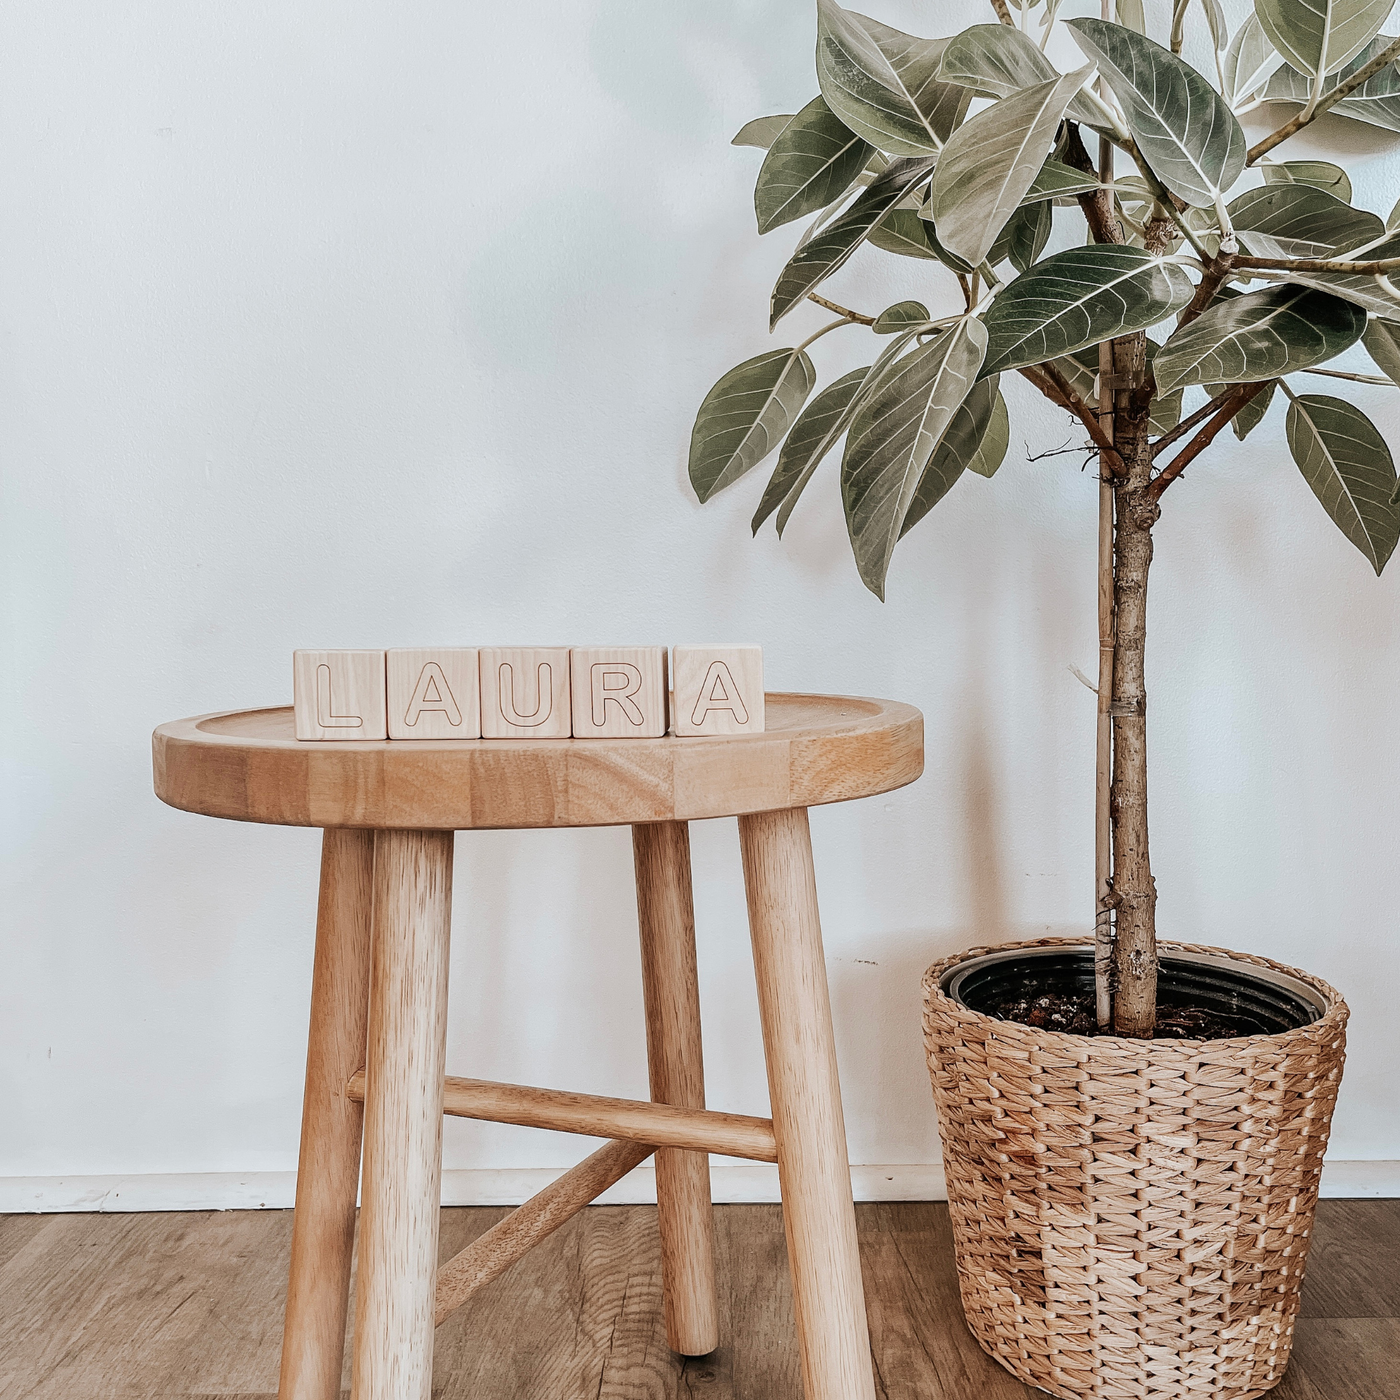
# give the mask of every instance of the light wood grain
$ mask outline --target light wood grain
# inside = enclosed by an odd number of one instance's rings
[[[740,817],[739,831],[792,1278],[806,1400],[874,1400],[874,1387],[828,989],[806,810],[796,809]]]
[[[569,738],[571,731],[569,648],[480,648],[481,733],[484,739],[544,740]]]
[[[437,1270],[434,1319],[438,1325],[467,1301],[476,1290],[492,1280],[652,1154],[649,1146],[641,1143],[612,1141],[569,1170]]]
[[[207,815],[289,825],[448,829],[601,825],[691,819],[849,800],[899,787],[919,777],[923,763],[922,717],[913,707],[892,701],[845,697],[769,695],[766,733],[719,739],[505,741],[297,744],[290,709],[234,712],[165,723],[153,735],[155,791],[169,805]]]
[[[762,651],[758,645],[701,646],[690,645],[673,648],[674,702],[672,729],[677,736],[719,736],[761,733],[765,727]]]
[[[433,1284],[439,1223],[443,1077],[445,1045],[453,844],[451,832],[381,831],[375,836],[374,923],[367,1059],[361,1231],[354,1346],[352,1400],[429,1400],[432,1368]]]
[[[570,652],[573,736],[580,738],[658,738],[666,735],[668,724],[667,652],[663,646],[619,648],[575,647]]]
[[[601,1137],[625,1139],[665,1147],[690,1149],[685,1155],[713,1152],[771,1163],[777,1160],[771,1121],[763,1118],[498,1082],[448,1076],[444,1080],[442,1112],[447,1115]],[[351,1099],[364,1099],[366,1078],[362,1073],[351,1078],[345,1090]]]
[[[5,1301],[5,1325],[0,1331],[0,1395],[28,1400],[274,1400],[291,1224],[289,1210],[0,1216],[0,1295]],[[582,1212],[469,1301],[437,1331],[433,1393],[443,1400],[802,1400],[781,1211],[777,1205],[721,1205],[715,1208],[722,1347],[702,1360],[677,1357],[666,1344],[661,1315],[661,1267],[654,1206],[595,1206]],[[1044,1400],[981,1352],[962,1318],[946,1203],[857,1205],[880,1400]],[[1396,1400],[1395,1361],[1400,1345],[1395,1309],[1400,1200],[1323,1200],[1291,1365],[1268,1400]],[[443,1210],[441,1246],[446,1259],[508,1214],[501,1207]]]
[[[705,1104],[703,1059],[688,826],[682,822],[634,825],[633,842],[651,1097],[656,1102],[703,1111]],[[708,1158],[702,1153],[662,1150],[655,1159],[667,1332],[672,1349],[687,1355],[706,1355],[719,1343],[714,1258],[714,1234]]]
[[[479,660],[476,648],[419,648],[411,649],[390,649],[386,654],[386,686],[388,717],[388,737],[392,740],[451,740],[476,739],[481,737]]]
[[[385,652],[375,650],[298,650],[293,653],[293,680],[295,736],[298,741],[349,742],[385,740],[388,736],[385,688]]]
[[[374,836],[369,832],[330,829],[324,832],[296,1201],[278,1400],[340,1400],[359,1177],[363,1109],[346,1091],[347,1078],[364,1063],[369,984]]]

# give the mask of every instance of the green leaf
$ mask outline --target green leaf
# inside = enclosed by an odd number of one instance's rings
[[[766,352],[730,370],[713,387],[703,400],[693,429],[689,457],[689,479],[702,504],[755,466],[776,446],[791,425],[815,383],[815,370],[805,351],[787,348]]]
[[[1286,429],[1290,449],[1300,471],[1332,520],[1380,574],[1400,537],[1400,510],[1391,502],[1397,486],[1396,469],[1386,442],[1364,413],[1344,400],[1324,395],[1300,395],[1290,401]]]
[[[852,547],[862,580],[882,600],[890,559],[924,471],[958,407],[974,383],[983,360],[987,339],[983,325],[971,317],[897,361],[878,390],[864,401],[849,431],[841,472],[843,500]]]
[[[1044,163],[1021,201],[1023,206],[1035,202],[1063,198],[1071,198],[1079,194],[1100,189],[1100,183],[1096,175],[1083,173],[1056,159],[1047,159]]]
[[[755,207],[760,235],[827,206],[846,192],[863,169],[874,148],[846,128],[819,95],[795,116],[771,145],[760,171],[755,191]]]
[[[1127,245],[1101,244],[1069,249],[1040,262],[998,293],[985,317],[989,340],[984,374],[1015,368],[1064,355],[1089,344],[1150,327],[1190,303],[1195,288],[1180,266]]]
[[[1372,316],[1368,321],[1362,340],[1365,348],[1373,361],[1392,382],[1400,386],[1400,323]]]
[[[1386,219],[1386,227],[1387,231],[1394,231],[1400,228],[1400,200],[1397,200]]]
[[[1018,272],[1024,272],[1038,260],[1047,242],[1053,226],[1053,206],[1048,202],[1039,202],[1017,209],[989,251],[987,260],[994,267],[1008,258]]]
[[[829,106],[846,125],[877,148],[893,155],[918,156],[937,153],[965,115],[970,95],[965,89],[938,81],[938,66],[947,41],[916,38],[841,7],[832,0],[818,0],[817,69],[821,91]]]
[[[875,334],[890,334],[907,329],[911,326],[926,323],[931,319],[928,310],[922,303],[915,300],[905,300],[887,307],[876,319],[872,328]]]
[[[1241,441],[1264,419],[1276,393],[1277,381],[1268,385],[1239,410],[1231,421],[1232,428],[1237,438]]]
[[[1059,358],[1053,362],[1086,404],[1092,406],[1096,405],[1096,392],[1098,368],[1098,346],[1094,345]]]
[[[792,120],[793,114],[779,114],[754,119],[744,125],[732,139],[731,144],[735,146],[752,146],[767,150],[788,123]]]
[[[989,480],[994,475],[1004,460],[1009,444],[1010,431],[1009,416],[1004,398],[999,389],[995,396],[991,419],[977,450],[967,463],[967,469]],[[998,377],[982,382],[994,382]]]
[[[1067,26],[1086,55],[1095,61],[1122,108],[1128,126],[1149,166],[1173,194],[1194,206],[1209,206],[1235,182],[1244,166],[1248,146],[1243,131],[1224,100],[1199,73],[1160,45],[1122,26],[1090,18],[1067,20]]]
[[[1359,340],[1366,326],[1365,312],[1348,302],[1323,292],[1291,284],[1281,284],[1242,296],[1213,302],[1203,314],[1173,334],[1155,359],[1154,370],[1158,387],[1165,392],[1182,385],[1219,381],[1235,383],[1272,379],[1331,359]]]
[[[1390,63],[1330,109],[1333,113],[1388,130],[1400,130],[1400,73]],[[1279,69],[1269,81],[1265,95],[1268,100],[1304,104],[1310,99],[1314,79],[1286,65]],[[1323,82],[1322,95],[1326,95],[1376,56],[1392,41],[1388,36],[1377,36],[1338,71],[1329,75]]]
[[[930,159],[894,161],[846,210],[809,241],[799,247],[781,273],[772,296],[770,328],[822,281],[845,263],[874,227],[887,217],[913,188],[928,177],[934,163]]]
[[[1388,318],[1400,317],[1400,300],[1386,292],[1382,279],[1366,275],[1331,272],[1307,272],[1290,269],[1287,275],[1290,281],[1327,291],[1361,306],[1376,315]],[[1400,230],[1365,251],[1365,260],[1380,260],[1400,256]]]
[[[901,539],[938,503],[961,475],[978,457],[979,450],[993,421],[996,405],[999,399],[998,375],[975,383],[954,412],[935,451],[924,469],[900,530]]]
[[[1168,394],[1156,394],[1150,405],[1148,428],[1151,433],[1160,434],[1170,431],[1180,422],[1184,389],[1179,389]]]
[[[999,24],[982,24],[969,27],[947,42],[939,68],[939,76],[944,82],[968,88],[980,95],[1005,98],[1031,86],[1057,80],[1061,75],[1034,41],[1018,30]],[[1093,125],[1101,120],[1100,112],[1076,94],[1069,105],[1069,115],[1074,120]]]
[[[1223,52],[1228,45],[1229,35],[1227,23],[1219,0],[1200,0],[1211,35],[1213,47],[1217,53]]]
[[[952,270],[965,276],[970,274],[974,269],[961,259],[957,258],[943,247],[938,238],[936,229],[929,217],[928,205],[919,211],[919,217],[926,225],[928,242],[936,257]]]
[[[1383,68],[1331,109],[1335,113],[1390,131],[1400,131],[1400,74],[1393,63]]]
[[[780,452],[778,462],[752,519],[752,529],[755,534],[773,511],[783,507],[777,524],[780,536],[793,507],[819,463],[849,425],[855,398],[871,367],[867,366],[850,372],[830,385],[810,401],[794,423]]]
[[[1261,164],[1259,168],[1267,184],[1296,184],[1318,188],[1349,204],[1352,199],[1352,187],[1348,176],[1341,167],[1326,161],[1288,161],[1275,164]]]
[[[1139,33],[1146,34],[1146,23],[1143,0],[1116,0],[1115,13],[1118,23]]]
[[[1088,66],[1072,74],[1027,88],[1001,100],[969,120],[950,137],[934,171],[929,203],[941,243],[948,251],[974,265],[980,263],[1032,185],[1050,153],[1066,107],[1093,70]]]
[[[1276,392],[1278,381],[1269,382],[1232,417],[1231,426],[1237,438],[1242,441],[1265,417]],[[1205,385],[1207,394],[1213,399],[1231,386],[1221,383]]]
[[[900,208],[893,211],[877,224],[869,233],[869,241],[878,248],[899,255],[927,259],[936,259],[940,256],[932,235],[932,226],[924,221],[915,211]]]
[[[1263,86],[1284,61],[1267,37],[1255,14],[1251,13],[1237,31],[1227,47],[1222,65],[1228,97],[1238,105]]]
[[[1305,184],[1274,184],[1251,189],[1228,205],[1231,219],[1248,251],[1257,256],[1324,258],[1374,241],[1386,231],[1378,215],[1358,209],[1323,190]]]
[[[1337,71],[1362,50],[1377,33],[1391,10],[1394,0],[1255,0],[1255,13],[1268,38],[1293,68],[1307,75],[1327,74]]]

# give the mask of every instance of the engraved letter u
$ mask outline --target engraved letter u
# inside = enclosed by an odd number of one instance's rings
[[[509,724],[521,727],[536,727],[547,722],[552,712],[552,673],[550,664],[544,661],[538,664],[536,676],[536,703],[534,709],[527,713],[516,704],[513,667],[504,661],[498,668],[498,694],[500,711],[503,719]]]

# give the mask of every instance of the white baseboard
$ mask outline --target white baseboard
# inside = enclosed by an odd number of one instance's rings
[[[296,1173],[286,1172],[155,1174],[95,1176],[0,1177],[0,1213],[73,1212],[128,1212],[227,1209],[287,1209],[293,1205]],[[446,1170],[443,1174],[443,1205],[516,1205],[557,1178],[559,1168]],[[856,1201],[922,1201],[947,1199],[942,1168],[933,1164],[853,1165],[852,1186]],[[1324,1169],[1321,1195],[1335,1198],[1400,1197],[1400,1161],[1332,1161]],[[716,1203],[765,1203],[779,1201],[776,1167],[765,1165],[720,1163],[712,1165],[712,1189]],[[645,1167],[635,1171],[599,1199],[600,1204],[655,1203],[655,1172]]]

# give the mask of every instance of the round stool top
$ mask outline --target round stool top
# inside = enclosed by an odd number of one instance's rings
[[[887,700],[799,694],[768,694],[765,733],[706,738],[297,742],[290,707],[211,714],[162,724],[153,734],[154,788],[159,799],[182,810],[238,820],[315,827],[448,829],[595,826],[704,818],[839,802],[887,791],[914,781],[923,769],[922,716],[913,706]]]

